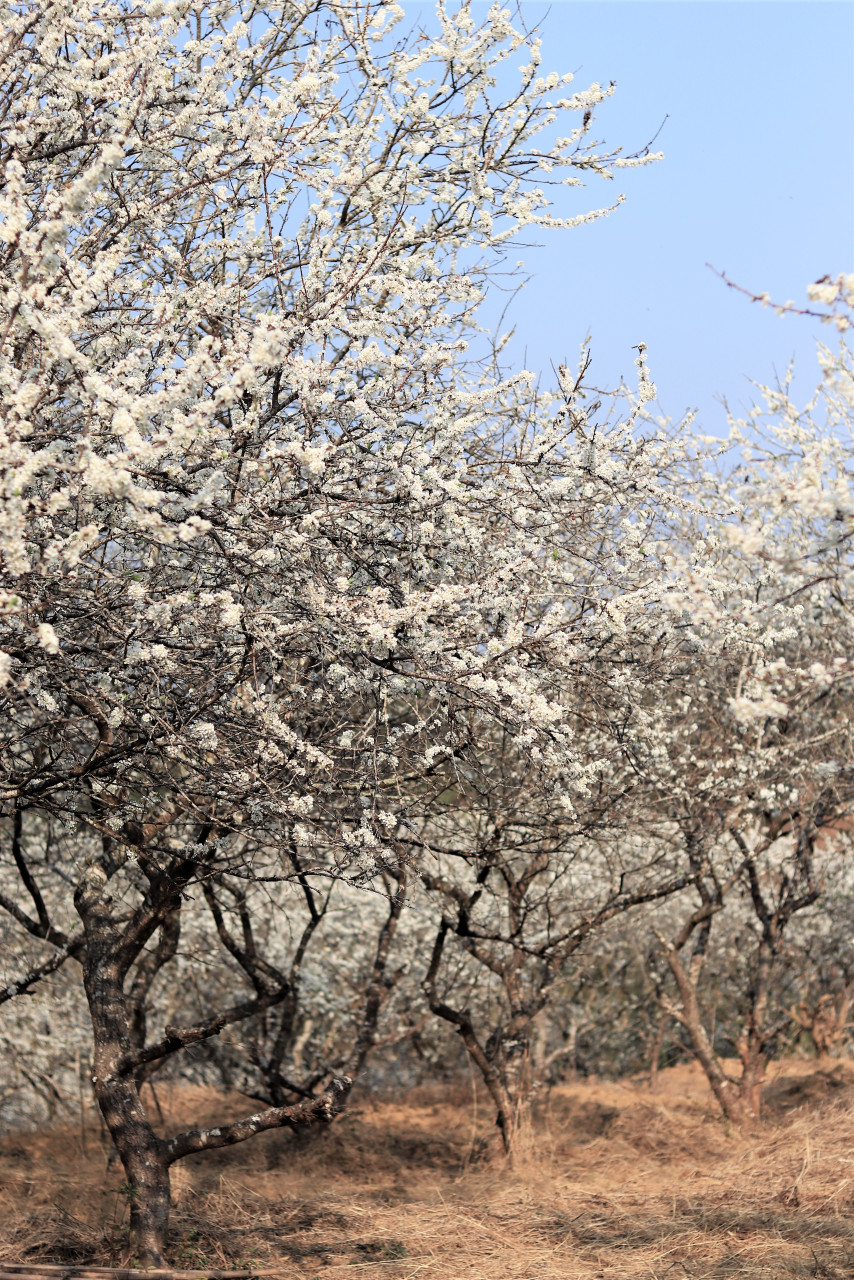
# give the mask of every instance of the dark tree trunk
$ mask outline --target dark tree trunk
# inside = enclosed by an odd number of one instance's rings
[[[85,978],[95,1041],[93,1084],[98,1105],[125,1171],[130,1211],[130,1244],[141,1266],[163,1267],[168,1233],[170,1198],[169,1168],[161,1142],[152,1127],[140,1098],[139,1087],[133,1075],[122,1075],[121,1062],[129,1036],[117,1034],[116,1023],[124,1004],[120,984],[111,972],[87,972]]]
[[[774,958],[774,948],[772,944],[776,939],[772,930],[767,930],[771,935],[771,941],[764,937],[759,946],[749,996],[749,1005],[745,1024],[737,1040],[737,1051],[742,1064],[741,1094],[743,1105],[750,1116],[756,1119],[760,1117],[762,1088],[764,1084],[767,1061],[766,1051],[768,1042],[767,1021],[769,984]]]
[[[93,1031],[93,1086],[98,1105],[126,1174],[130,1213],[130,1244],[141,1265],[163,1267],[168,1231],[170,1199],[169,1168],[164,1146],[155,1133],[141,1101],[135,1073],[125,1068],[134,1041],[133,1015],[124,991],[126,960],[121,949],[123,937],[111,911],[111,899],[107,892],[111,870],[107,849],[104,864],[95,863],[88,868],[74,898],[85,932],[86,944],[83,956],[83,978]],[[156,916],[142,940],[156,928]]]
[[[170,1201],[170,1164],[193,1153],[241,1142],[269,1128],[288,1127],[295,1129],[331,1121],[340,1110],[353,1082],[347,1077],[331,1078],[324,1091],[290,1107],[272,1107],[235,1122],[206,1129],[194,1128],[168,1138],[158,1138],[141,1103],[140,1088],[153,1066],[187,1046],[217,1035],[226,1025],[250,1017],[284,1000],[291,987],[283,975],[259,959],[243,966],[256,980],[256,996],[187,1027],[166,1026],[162,1039],[143,1046],[145,994],[159,968],[171,958],[177,945],[180,892],[194,866],[188,861],[173,866],[168,873],[149,875],[149,890],[131,919],[114,917],[110,881],[122,862],[111,838],[105,836],[101,859],[88,863],[75,893],[75,906],[84,928],[80,956],[93,1031],[93,1085],[100,1111],[125,1171],[130,1209],[130,1244],[141,1266],[162,1268],[168,1237]],[[128,972],[143,955],[137,982],[125,991]],[[230,951],[240,951],[222,921],[221,937]],[[160,945],[151,958],[144,948],[161,929]],[[245,921],[251,942],[251,921]]]
[[[126,1175],[130,1214],[130,1243],[134,1256],[142,1267],[163,1267],[168,1238],[170,1199],[169,1166],[164,1156],[163,1143],[156,1136],[141,1104],[136,1084],[132,1079],[96,1084],[96,1095]]]

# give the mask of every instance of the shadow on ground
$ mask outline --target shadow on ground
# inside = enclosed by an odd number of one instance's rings
[[[766,1120],[748,1133],[734,1132],[718,1117],[700,1074],[689,1066],[663,1073],[661,1090],[652,1095],[643,1083],[606,1084],[589,1081],[556,1089],[540,1106],[513,1168],[494,1158],[494,1130],[482,1100],[427,1095],[361,1103],[334,1125],[306,1142],[280,1131],[235,1148],[185,1162],[176,1168],[170,1261],[183,1268],[260,1268],[288,1277],[359,1276],[462,1280],[669,1280],[851,1280],[854,1273],[854,1069],[846,1064],[791,1063],[766,1090]],[[0,1260],[119,1264],[126,1261],[127,1194],[98,1134],[67,1131],[17,1136],[0,1145],[0,1200],[11,1209],[0,1222]],[[166,1108],[166,1128],[243,1110],[246,1103],[197,1090],[175,1091]]]

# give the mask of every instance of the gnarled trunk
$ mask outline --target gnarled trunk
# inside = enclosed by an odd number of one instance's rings
[[[87,968],[85,981],[94,1035],[93,1086],[98,1104],[125,1172],[130,1212],[130,1244],[141,1266],[163,1267],[168,1233],[170,1198],[169,1167],[161,1141],[154,1132],[140,1098],[139,1087],[132,1074],[122,1074],[122,1060],[128,1039],[129,1022],[120,981],[113,966],[108,965],[93,971]]]
[[[163,1267],[168,1238],[170,1199],[169,1165],[166,1160],[162,1142],[153,1131],[141,1103],[137,1087],[133,1079],[101,1080],[96,1077],[95,1091],[98,1102],[126,1174],[130,1216],[130,1242],[134,1257],[142,1267]]]
[[[155,1133],[141,1101],[135,1072],[125,1069],[134,1034],[132,1010],[124,990],[125,969],[120,958],[119,930],[111,912],[111,900],[106,891],[111,868],[97,863],[89,867],[74,898],[84,928],[87,941],[83,956],[83,980],[92,1024],[94,1045],[92,1081],[97,1102],[126,1174],[130,1214],[130,1242],[135,1255],[143,1266],[162,1266],[167,1241],[170,1200],[169,1167],[164,1145]]]
[[[109,881],[120,863],[109,840],[105,838],[103,859],[88,864],[75,893],[75,904],[85,932],[81,954],[84,985],[92,1023],[94,1048],[92,1081],[99,1107],[125,1171],[130,1211],[130,1245],[140,1265],[162,1268],[168,1239],[170,1200],[169,1165],[194,1153],[247,1140],[265,1129],[284,1127],[296,1129],[331,1121],[339,1112],[353,1082],[347,1077],[332,1078],[320,1095],[311,1095],[291,1106],[273,1106],[237,1121],[213,1128],[193,1128],[165,1139],[156,1135],[141,1101],[140,1090],[146,1067],[189,1045],[217,1034],[231,1022],[241,1020],[280,1002],[289,992],[289,982],[267,965],[280,985],[187,1027],[166,1026],[164,1037],[145,1047],[141,1042],[144,1033],[143,1000],[147,972],[128,995],[124,990],[128,972],[156,931],[167,923],[148,969],[155,973],[160,960],[171,958],[178,928],[169,924],[170,914],[174,916],[180,879],[190,863],[176,869],[176,875],[152,877],[153,887],[137,913],[128,921],[113,916]],[[234,950],[233,941],[223,925],[229,950]]]

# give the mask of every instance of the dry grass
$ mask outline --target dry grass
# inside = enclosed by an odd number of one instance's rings
[[[281,1132],[185,1162],[177,1171],[171,1261],[185,1267],[254,1265],[274,1268],[283,1276],[453,1280],[681,1280],[786,1280],[790,1277],[838,1280],[854,1277],[854,1067],[817,1068],[790,1062],[779,1068],[768,1092],[768,1119],[750,1134],[732,1132],[720,1121],[698,1070],[683,1066],[664,1073],[655,1096],[642,1084],[581,1083],[553,1090],[512,1171],[488,1153],[491,1115],[483,1100],[422,1092],[397,1101],[361,1101],[329,1131],[313,1133],[306,1141]],[[79,1133],[67,1131],[8,1139],[0,1150],[0,1258],[7,1261],[127,1262],[122,1232],[127,1213],[120,1168],[106,1168],[105,1149],[95,1133],[88,1134],[84,1153]],[[245,1112],[245,1102],[185,1089],[179,1096],[163,1099],[169,1125]]]

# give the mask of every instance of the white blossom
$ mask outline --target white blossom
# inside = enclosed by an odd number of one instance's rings
[[[40,623],[37,628],[38,644],[50,654],[58,654],[60,650],[59,640],[53,626],[48,623]]]

